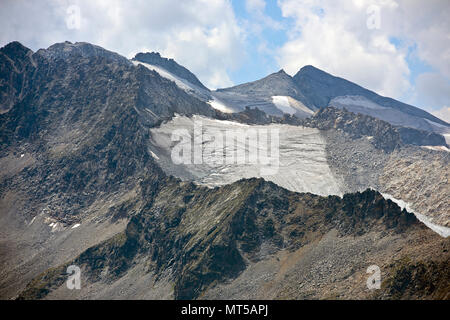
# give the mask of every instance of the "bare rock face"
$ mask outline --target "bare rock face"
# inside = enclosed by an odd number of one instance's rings
[[[350,134],[352,138],[359,138],[364,136],[373,137],[373,143],[375,147],[382,149],[388,152],[393,151],[400,143],[400,134],[388,123],[378,119],[364,115],[359,114],[355,114],[334,108],[329,107],[318,111],[312,118],[305,121],[308,125],[316,127],[322,130],[337,129]]]
[[[398,127],[396,128],[399,133],[403,143],[406,144],[418,145],[429,146],[446,146],[446,142],[445,137],[439,134],[432,132],[405,127]]]
[[[18,42],[13,42],[0,49],[0,114],[8,111],[17,103],[20,98],[22,90],[28,85],[24,78],[24,75],[30,67],[32,61],[31,57],[33,53],[30,49],[24,47]]]

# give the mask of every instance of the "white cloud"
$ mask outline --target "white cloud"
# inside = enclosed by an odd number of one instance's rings
[[[283,28],[282,23],[271,18],[269,15],[265,14],[266,2],[263,0],[246,0],[245,3],[246,9],[252,18],[252,21],[247,23],[250,27],[252,32],[260,35],[263,31],[264,28],[268,28],[276,30],[280,30]]]
[[[4,45],[10,41],[17,40],[35,50],[43,47],[47,47],[56,42],[69,41],[88,41],[129,57],[140,51],[159,51],[162,55],[173,58],[196,74],[206,85],[212,87],[227,86],[232,84],[228,72],[239,66],[243,44],[243,31],[238,25],[230,2],[225,0],[194,0],[186,1],[170,0],[148,1],[137,0],[131,1],[106,0],[98,1],[79,0],[67,1],[62,0],[50,1],[11,1],[2,2],[0,16],[0,45]],[[80,7],[81,21],[79,29],[69,29],[66,24],[67,10],[72,4]]]
[[[264,0],[246,0],[246,7],[247,11],[251,12],[252,11],[261,12],[265,9],[265,5],[266,5]]]
[[[437,117],[447,122],[448,123],[450,123],[450,107],[445,106],[441,108],[441,109],[430,112]]]
[[[271,61],[275,51],[280,66],[293,75],[304,65],[311,64],[331,73],[348,79],[380,93],[397,98],[406,97],[410,103],[429,109],[436,109],[449,104],[448,96],[436,103],[437,91],[422,86],[419,77],[414,88],[410,82],[410,69],[414,71],[414,66],[408,65],[406,59],[408,46],[416,45],[415,55],[433,68],[432,72],[438,74],[448,83],[450,78],[450,7],[447,0],[431,0],[424,4],[422,0],[278,0],[283,16],[290,19],[282,21],[275,20],[266,13],[266,3],[262,0],[246,0],[245,7],[249,14],[247,20],[237,20],[229,0],[156,0],[152,1],[136,0],[125,1],[113,0],[52,0],[32,1],[2,0],[0,7],[0,46],[16,39],[34,50],[62,41],[85,41],[100,45],[129,57],[140,51],[158,51],[164,56],[173,58],[196,74],[210,88],[231,86],[230,72],[238,69],[246,61]],[[67,9],[72,5],[79,6],[81,13],[80,29],[69,29],[66,22],[68,16]],[[277,52],[272,43],[267,29],[287,32],[288,40]],[[380,11],[380,29],[368,29],[367,22],[373,11],[367,11],[375,5]],[[259,57],[249,57],[247,51],[256,46]],[[389,41],[392,37],[400,39],[400,46],[394,46]]]
[[[412,100],[416,102],[420,106],[441,118],[448,121],[448,107],[450,100],[450,81],[440,74],[435,72],[428,72],[420,74],[416,79],[416,82],[414,94]],[[447,120],[443,118],[447,116]],[[442,115],[440,117],[436,114]]]
[[[386,17],[386,28],[396,36],[401,37],[417,44],[417,51],[419,58],[425,61],[444,76],[450,79],[450,18],[450,6],[448,0],[430,0],[425,3],[420,0],[398,0],[399,8]]]
[[[367,14],[367,9],[372,1],[305,1],[285,0],[280,2],[283,16],[293,18],[296,24],[290,35],[290,40],[279,50],[279,63],[288,73],[295,74],[302,66],[310,64],[338,76],[346,78],[381,94],[398,98],[409,89],[410,85],[408,79],[410,71],[405,60],[406,51],[397,48],[389,42],[389,35],[383,31],[383,16],[380,14],[380,29],[368,29],[367,20],[373,13]],[[380,12],[389,12],[396,9],[396,3],[392,1],[379,2]]]
[[[278,58],[281,66],[291,73],[295,73],[304,65],[311,64],[333,74],[346,78],[381,94],[398,98],[414,96],[407,101],[427,109],[440,108],[449,103],[448,95],[443,99],[441,94],[429,87],[425,88],[421,81],[414,81],[419,85],[415,87],[410,83],[410,70],[414,70],[415,64],[407,65],[407,48],[415,45],[416,49],[415,55],[433,68],[435,73],[447,84],[450,77],[450,7],[447,0],[434,0],[425,2],[418,0],[360,0],[314,1],[278,0],[283,16],[295,19],[295,27],[291,32],[289,41],[280,49]],[[371,29],[367,27],[368,21],[375,14],[374,7],[379,11],[379,28]],[[396,48],[389,40],[394,38],[400,40]],[[440,99],[439,103],[432,100]]]

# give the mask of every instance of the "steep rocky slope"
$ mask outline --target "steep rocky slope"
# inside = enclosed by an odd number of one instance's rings
[[[142,297],[173,297],[177,299],[206,298],[243,298],[252,292],[260,294],[249,297],[289,298],[328,298],[337,292],[340,297],[370,297],[371,292],[365,289],[365,282],[359,279],[367,266],[374,263],[389,266],[404,257],[414,261],[421,259],[431,264],[449,261],[448,242],[424,227],[412,214],[400,210],[397,205],[371,190],[342,197],[322,197],[309,194],[296,194],[259,179],[244,180],[220,188],[212,189],[152,177],[142,182],[143,196],[146,200],[131,219],[125,231],[110,239],[85,251],[73,260],[46,272],[34,279],[21,294],[19,298],[100,298],[104,292],[98,289],[100,285],[113,287],[118,284],[115,292],[107,292],[113,297],[129,297],[138,290]],[[66,267],[71,264],[79,265],[82,269],[84,288],[74,293],[65,287]],[[328,247],[334,242],[359,245],[350,250],[338,262]],[[303,263],[303,277],[293,282],[291,277],[300,274],[291,268],[285,269],[286,258],[293,265]],[[448,286],[438,278],[429,281],[435,285],[440,294],[448,294]],[[407,243],[417,243],[415,254],[407,248],[400,248]],[[249,291],[248,286],[255,288],[275,285],[271,290]],[[418,249],[432,250],[428,257],[416,255]],[[383,293],[388,298],[395,289],[386,284]],[[142,278],[149,286],[146,291],[139,285]],[[354,289],[350,295],[342,289],[349,285]],[[332,283],[336,290],[327,293],[326,289]],[[137,279],[129,279],[129,272],[139,275]],[[422,294],[433,294],[437,292],[428,288]],[[442,276],[448,277],[448,270],[441,270]],[[281,279],[272,279],[281,273],[286,275]],[[263,272],[253,272],[265,264]],[[326,267],[318,274],[312,271]],[[247,281],[247,288],[238,284]],[[414,284],[402,283],[408,288]],[[345,250],[345,246],[339,246],[339,250]],[[283,263],[274,261],[283,258]],[[398,254],[390,256],[394,250]]]
[[[23,75],[30,63],[33,52],[27,48],[23,47],[19,42],[13,42],[0,50],[0,113],[6,112],[15,105],[20,98],[21,92],[25,90],[23,87],[27,84],[23,82]]]

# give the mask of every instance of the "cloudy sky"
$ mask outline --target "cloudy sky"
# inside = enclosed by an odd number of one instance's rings
[[[0,47],[15,39],[34,50],[47,47],[56,42],[69,41],[87,41],[132,58],[136,52],[157,51],[164,56],[172,58],[192,71],[210,88],[224,87],[258,79],[282,68],[293,76],[302,66],[310,64],[333,74],[355,82],[380,94],[392,97],[430,111],[450,122],[450,14],[450,4],[448,0],[255,0],[102,0],[98,1],[90,0],[0,0]]]

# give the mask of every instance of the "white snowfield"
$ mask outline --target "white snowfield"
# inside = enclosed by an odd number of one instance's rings
[[[377,110],[390,109],[377,104],[362,96],[355,96],[347,95],[345,96],[339,96],[334,98],[330,101],[330,105],[335,105],[341,107],[347,107],[352,106],[357,107],[361,107],[374,110]]]
[[[385,193],[381,193],[385,199],[388,199],[392,201],[398,205],[402,210],[405,209],[409,212],[413,213],[419,221],[420,221],[426,225],[426,226],[434,231],[443,237],[447,237],[450,236],[450,228],[449,228],[439,225],[432,223],[429,218],[424,215],[419,213],[412,209],[411,208],[409,204],[402,200],[397,199],[390,195]]]
[[[287,96],[272,96],[272,100],[276,107],[281,111],[288,114],[293,115],[296,111],[295,109],[291,107]]]
[[[426,121],[432,125],[437,127],[439,128],[446,129],[444,130],[450,132],[450,129],[446,126],[435,122],[428,119],[425,119]]]
[[[303,113],[309,116],[313,114],[314,113],[311,109],[307,108],[304,104],[297,100],[289,96],[272,96],[272,101],[275,106],[281,111],[288,114],[292,115],[298,112]]]
[[[450,147],[450,133],[446,134],[443,134],[444,137],[446,141],[447,145],[449,145]]]
[[[226,105],[221,101],[218,99],[214,97],[213,98],[213,99],[208,101],[208,105],[209,104],[215,109],[225,113],[232,113],[236,111],[232,108]]]
[[[326,159],[325,142],[318,129],[286,125],[274,124],[265,126],[259,125],[247,125],[229,121],[223,121],[197,116],[190,118],[183,116],[176,116],[170,121],[150,130],[153,144],[152,149],[159,159],[158,161],[164,170],[184,180],[191,180],[199,184],[213,187],[232,183],[243,178],[261,177],[291,191],[300,192],[309,192],[321,195],[342,195],[340,184],[332,173]],[[244,134],[250,129],[256,129],[257,133],[266,131],[279,133],[279,164],[271,166],[272,172],[264,173],[266,166],[262,163],[240,163],[228,164],[224,161],[213,161],[213,150],[216,146],[214,140],[207,136],[215,137],[219,132],[226,136],[225,132]],[[201,164],[173,164],[172,150],[180,142],[172,141],[172,134],[184,129],[183,136],[194,137],[194,130],[198,139],[200,132],[194,129],[194,123],[201,123],[201,129],[203,140],[200,144],[203,156]],[[239,141],[232,145],[225,144],[224,153],[220,156],[224,158],[232,152],[244,152],[247,158],[253,149],[249,148],[248,142],[243,143]],[[258,155],[268,152],[267,145],[256,143]]]

